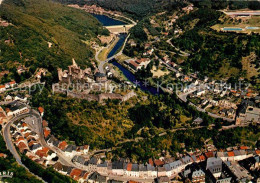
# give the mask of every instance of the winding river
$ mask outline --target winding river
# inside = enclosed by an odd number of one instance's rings
[[[119,68],[127,79],[138,86],[141,90],[146,91],[154,95],[162,93],[162,91],[157,89],[157,88],[146,85],[145,84],[144,82],[140,81],[137,80],[134,74],[133,74],[127,69],[120,64],[114,60],[113,59],[111,63],[115,66]],[[104,15],[92,15],[95,16],[104,26],[121,25],[125,25],[125,23],[114,19]],[[127,34],[120,34],[119,36],[120,38],[116,45],[114,47],[110,52],[108,55],[108,59],[109,58],[116,54],[117,52],[122,46],[127,36]]]

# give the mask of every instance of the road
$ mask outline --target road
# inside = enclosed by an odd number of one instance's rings
[[[127,41],[130,35],[129,33],[127,37],[125,40],[123,45],[121,49],[118,53],[113,56],[109,58],[108,58],[104,61],[99,60],[98,56],[99,54],[104,48],[101,49],[96,53],[95,58],[99,63],[98,69],[99,67],[99,72],[104,73],[105,73],[104,70],[104,65],[115,58],[121,55],[122,55],[124,49]]]
[[[182,54],[179,54],[179,55],[187,57],[191,55],[190,54],[181,50],[173,45],[171,42],[172,38],[171,38],[166,41],[166,42],[172,46],[174,48]]]

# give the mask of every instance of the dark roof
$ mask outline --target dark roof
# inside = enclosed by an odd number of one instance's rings
[[[98,72],[94,75],[97,77],[104,77],[107,76],[103,73]]]
[[[94,173],[90,175],[88,179],[93,180],[99,182],[106,182],[106,177],[101,175],[97,172],[94,172]]]
[[[12,112],[13,111],[24,108],[25,106],[26,108],[26,105],[21,103],[15,102],[16,103],[11,103],[9,108]]]
[[[122,161],[116,161],[112,163],[112,169],[123,169],[124,165],[124,162]]]
[[[66,170],[68,171],[66,171],[68,175],[69,173],[70,175],[71,171],[75,168],[74,167],[70,167],[64,166],[64,172]]]
[[[74,145],[70,145],[72,144],[68,145],[66,149],[63,151],[68,152],[76,151],[76,146]]]
[[[85,162],[85,158],[81,156],[74,156],[72,160],[73,162],[77,162],[81,164],[84,164]]]
[[[147,171],[147,167],[143,164],[140,164],[139,167],[139,171]]]
[[[90,164],[92,164],[97,165],[98,159],[96,157],[92,157],[88,162]]]
[[[132,164],[132,171],[139,171],[139,165],[137,164]]]
[[[40,147],[42,146],[39,144],[34,144],[31,148],[31,150],[34,150],[39,148]]]

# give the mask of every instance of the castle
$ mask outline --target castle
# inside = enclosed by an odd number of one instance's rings
[[[74,59],[73,60],[73,64],[69,66],[68,65],[68,70],[63,70],[59,68],[58,71],[58,77],[60,82],[70,84],[75,82],[80,83],[84,83],[93,82],[91,69],[89,68],[84,69],[86,70],[82,70],[76,63]]]

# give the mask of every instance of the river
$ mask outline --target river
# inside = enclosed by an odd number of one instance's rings
[[[149,92],[154,95],[162,93],[162,91],[157,89],[157,88],[146,85],[145,84],[144,82],[140,81],[137,80],[134,74],[133,74],[127,69],[120,64],[114,60],[112,60],[112,64],[120,69],[126,78],[134,84],[138,86],[141,90]],[[94,16],[105,26],[120,25],[125,25],[125,23],[120,21],[116,20],[104,15],[92,15]],[[122,46],[127,36],[127,34],[120,34],[119,37],[120,38],[119,40],[114,47],[110,52],[108,55],[108,59],[109,58],[116,54],[117,52]],[[121,22],[121,24],[119,23]]]
[[[99,22],[101,22],[103,26],[107,26],[120,25],[126,25],[126,23],[122,21],[111,18],[105,15],[91,14],[96,18],[97,18]]]

